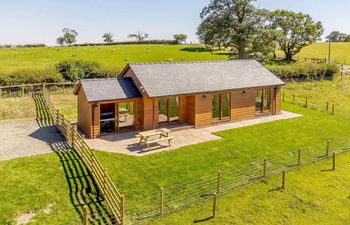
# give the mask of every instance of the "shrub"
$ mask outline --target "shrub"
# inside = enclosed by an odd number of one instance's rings
[[[335,64],[331,64],[319,63],[321,64],[309,62],[307,63],[298,63],[283,65],[266,65],[266,68],[270,70],[270,71],[278,76],[282,79],[291,80],[295,79],[296,80],[318,80],[326,78],[333,78],[334,75],[339,72],[339,67]]]
[[[58,82],[62,82],[64,81],[62,77],[57,71],[53,69],[37,70],[30,70],[26,69],[28,70],[20,70],[9,73],[0,73],[0,85],[17,85],[21,84],[38,83],[42,83],[44,82],[49,83]]]
[[[63,79],[70,81],[76,81],[80,79],[97,77],[98,72],[100,69],[100,64],[93,62],[84,61],[78,60],[69,60],[67,61],[63,61],[57,64],[56,67],[57,71],[62,75]]]

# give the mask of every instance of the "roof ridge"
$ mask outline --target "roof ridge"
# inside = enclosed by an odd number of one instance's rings
[[[211,63],[228,62],[232,62],[249,61],[256,61],[256,59],[237,59],[231,60],[233,59],[229,59],[227,60],[204,60],[192,61],[188,61],[164,62],[131,62],[127,64],[132,65],[151,65],[168,64],[182,64],[199,63]]]

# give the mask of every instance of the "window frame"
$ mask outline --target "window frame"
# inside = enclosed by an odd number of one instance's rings
[[[257,96],[255,96],[255,109],[256,115],[263,115],[270,114],[272,110],[272,98],[271,96],[272,92],[271,88],[264,88],[260,89],[257,89],[257,92],[260,92],[260,97],[261,103],[259,112],[257,109]],[[264,108],[265,100],[265,94],[268,93],[268,100],[269,106],[268,104],[268,109],[266,109]]]

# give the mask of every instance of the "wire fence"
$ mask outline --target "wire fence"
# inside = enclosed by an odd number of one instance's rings
[[[75,88],[77,84],[68,82],[66,83],[48,83],[26,84],[20,85],[4,86],[0,86],[0,98],[17,97],[23,97],[30,96],[34,94],[41,94],[44,89],[45,89],[52,94],[57,94],[72,93]]]
[[[328,141],[324,143],[297,147],[295,151],[291,151],[286,154],[269,158],[262,159],[258,162],[246,164],[231,170],[227,170],[219,171],[215,174],[184,182],[173,186],[165,187],[160,187],[158,192],[149,193],[145,193],[132,201],[142,204],[135,204],[131,207],[126,207],[126,216],[137,225],[194,205],[200,202],[212,199],[216,201],[216,197],[256,182],[262,181],[273,176],[282,175],[284,177],[276,188],[284,188],[285,184],[285,177],[287,171],[325,159],[332,158],[339,154],[350,150],[350,139],[346,137]],[[215,212],[215,203],[213,203],[213,215]]]
[[[324,101],[321,99],[316,99],[310,96],[301,96],[297,94],[288,94],[284,92],[282,94],[282,102],[285,102],[297,105],[319,111],[328,113],[332,115],[350,116],[349,115],[349,109],[338,103],[330,101]]]

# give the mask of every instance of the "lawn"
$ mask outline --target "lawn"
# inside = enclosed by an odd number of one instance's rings
[[[326,160],[286,173],[286,185],[284,190],[278,190],[272,191],[281,185],[281,177],[275,177],[267,180],[267,182],[260,182],[235,191],[218,198],[218,206],[215,219],[210,218],[212,214],[212,200],[206,201],[198,204],[193,207],[148,223],[154,225],[163,225],[192,224],[196,221],[203,221],[197,224],[234,224],[238,225],[242,224],[263,224],[276,225],[283,224],[287,225],[300,224],[322,224],[326,225],[335,224],[350,224],[350,216],[349,211],[350,206],[349,195],[350,185],[349,181],[350,177],[350,152],[337,156],[336,161],[337,166],[335,171],[321,171],[331,169],[331,160]]]
[[[75,47],[60,47],[38,48],[20,48],[16,49],[0,48],[0,72],[9,72],[24,69],[42,69],[53,68],[59,61],[74,59],[78,59],[98,62],[104,67],[120,70],[129,62],[165,62],[171,60],[175,61],[208,60],[215,60],[228,59],[227,55],[220,51],[212,53],[204,50],[201,45],[116,45],[114,46],[97,46]]]
[[[82,224],[82,218],[83,214],[82,209],[83,205],[87,206],[90,213],[100,225],[104,221],[110,221],[109,213],[106,211],[104,203],[99,200],[96,196],[97,192],[95,187],[83,164],[78,160],[78,156],[72,152],[70,152],[58,149],[62,151],[55,153],[51,153],[38,156],[20,158],[6,161],[0,161],[0,191],[1,195],[0,212],[0,224],[16,224],[16,218],[34,216],[30,220],[31,224]]]

